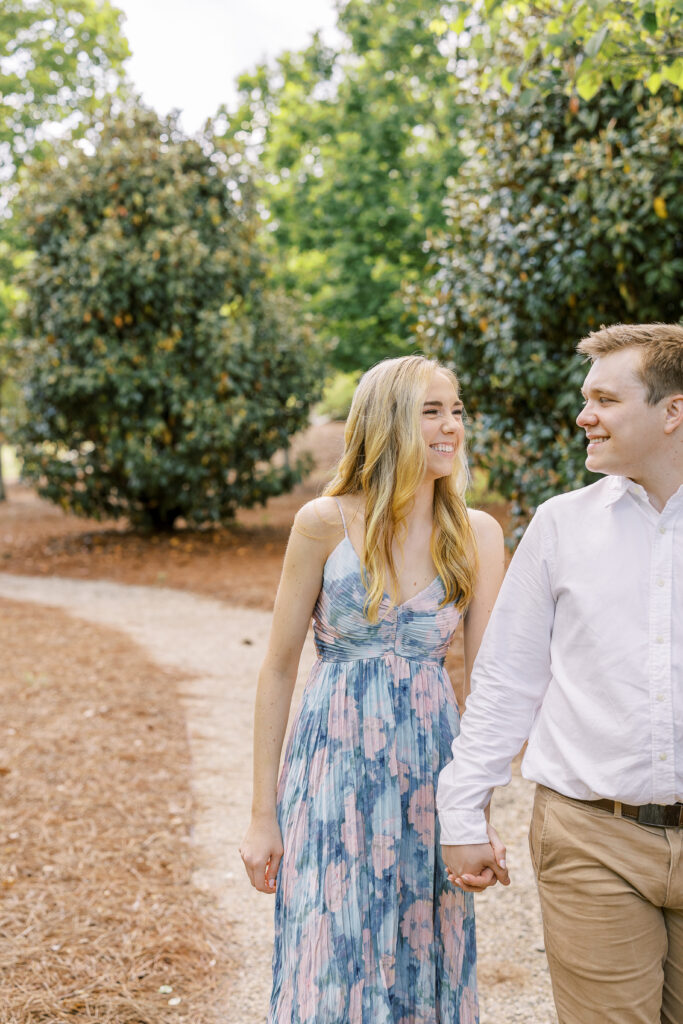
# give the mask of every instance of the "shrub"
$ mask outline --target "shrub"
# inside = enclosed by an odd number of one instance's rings
[[[476,415],[473,443],[480,464],[489,470],[491,486],[512,500],[522,516],[553,493],[585,483],[583,439],[574,422],[580,407],[579,389],[587,368],[575,354],[576,342],[593,328],[614,322],[678,321],[683,312],[683,114],[680,93],[671,89],[643,98],[641,87],[627,86],[618,94],[605,87],[589,105],[566,97],[561,80],[548,95],[538,96],[529,106],[507,99],[482,105],[469,142],[470,156],[450,192],[448,231],[432,244],[432,278],[423,295],[418,334],[424,348],[456,364],[468,410]]]
[[[26,475],[44,496],[77,513],[90,516],[126,516],[137,525],[168,529],[180,517],[193,524],[229,519],[239,506],[250,506],[292,487],[303,465],[272,457],[288,448],[291,435],[306,425],[310,403],[320,395],[319,355],[312,338],[286,303],[270,291],[267,271],[257,246],[257,220],[239,154],[225,152],[209,134],[199,141],[181,137],[172,119],[162,122],[145,110],[124,113],[104,128],[94,155],[73,146],[39,169],[24,194],[20,217],[36,254],[24,281],[28,293],[21,350],[26,369],[24,387],[28,415],[14,432]]]
[[[337,371],[327,382],[317,409],[320,414],[328,417],[333,420],[342,421],[346,420],[350,409],[352,399],[361,375],[360,371],[347,372]]]

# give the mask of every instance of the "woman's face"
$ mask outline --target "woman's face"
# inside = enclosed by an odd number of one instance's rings
[[[428,479],[434,480],[451,474],[456,453],[464,441],[463,407],[449,375],[438,369],[433,375],[424,397],[421,416],[421,429],[426,448],[426,474]]]

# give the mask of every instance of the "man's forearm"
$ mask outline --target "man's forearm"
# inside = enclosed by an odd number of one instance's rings
[[[520,706],[519,698],[512,694],[512,701],[506,701],[504,689],[480,684],[468,700],[460,735],[452,742],[453,760],[441,771],[437,791],[437,801],[442,845],[482,844],[487,842],[485,810],[490,801],[493,788],[507,784],[511,777],[511,761],[524,743],[533,719],[535,703],[529,702],[525,708]],[[501,719],[506,722],[506,735],[502,738],[498,730],[491,728],[491,723]],[[496,696],[493,701],[488,696],[491,692]]]
[[[482,642],[472,675],[472,692],[468,698],[460,734],[453,742],[453,761],[442,770],[437,788],[437,801],[442,845],[481,844],[487,842],[484,810],[490,800],[492,789],[510,782],[512,760],[527,739],[551,677],[550,664],[550,645],[555,606],[544,550],[543,526],[534,521],[522,541],[508,571]]]

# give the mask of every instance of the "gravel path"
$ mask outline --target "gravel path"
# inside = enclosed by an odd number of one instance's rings
[[[58,607],[79,618],[117,628],[140,644],[154,661],[185,674],[180,694],[187,715],[197,813],[194,837],[196,852],[196,884],[213,892],[230,930],[234,969],[223,1019],[226,1024],[263,1024],[268,998],[272,933],[272,900],[249,887],[237,849],[248,818],[250,798],[252,705],[256,678],[270,624],[270,613],[236,607],[183,591],[49,577],[28,577],[0,574],[0,596]],[[533,788],[516,773],[510,786],[496,795],[492,817],[507,844],[513,884],[507,891],[498,886],[477,898],[481,1024],[556,1024],[545,959],[537,898],[525,840]],[[310,636],[303,653],[299,688],[315,655]]]

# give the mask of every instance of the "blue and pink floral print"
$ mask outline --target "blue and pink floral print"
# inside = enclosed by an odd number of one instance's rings
[[[278,810],[285,851],[278,873],[275,919],[276,929],[269,1024],[478,1024],[473,898],[448,883],[440,853],[434,796],[438,772],[450,758],[451,743],[459,728],[458,706],[442,663],[460,615],[452,603],[439,608],[445,592],[439,577],[421,592],[396,608],[385,596],[376,625],[362,614],[365,597],[357,555],[347,535],[329,556],[313,619],[318,654],[291,732],[279,786]]]

